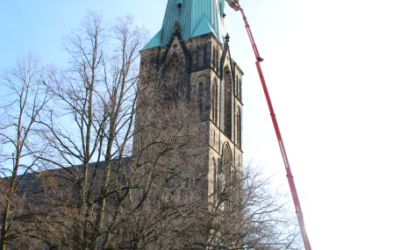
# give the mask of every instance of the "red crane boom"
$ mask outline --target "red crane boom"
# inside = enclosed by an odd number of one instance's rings
[[[304,245],[306,250],[311,250],[311,246],[309,241],[301,208],[299,199],[292,174],[288,159],[278,124],[272,103],[266,84],[263,72],[260,64],[264,59],[260,55],[248,22],[243,10],[240,5],[238,0],[226,0],[231,7],[236,11],[240,11],[243,17],[245,24],[246,30],[250,39],[255,56],[257,60],[256,64],[259,75],[264,92],[268,105],[270,112],[276,135],[278,141],[284,164],[286,168],[287,176],[291,192],[294,203],[297,216],[303,240]]]

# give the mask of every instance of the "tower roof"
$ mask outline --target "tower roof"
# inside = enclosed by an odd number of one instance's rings
[[[226,19],[224,17],[224,12],[225,0],[168,0],[168,2],[161,30],[157,33],[143,49],[144,50],[165,45],[168,44],[174,31],[174,25],[177,20],[180,23],[179,30],[183,40],[187,40],[191,38],[206,34],[212,33],[223,43],[223,37],[228,33],[228,27]]]

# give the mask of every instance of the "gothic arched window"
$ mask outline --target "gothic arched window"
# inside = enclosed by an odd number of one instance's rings
[[[213,62],[213,66],[215,69],[216,63],[216,50],[214,46],[213,49],[213,56],[212,54]]]
[[[218,199],[220,202],[219,208],[223,211],[225,207],[229,207],[229,202],[224,200],[228,194],[229,192],[229,186],[228,188],[231,172],[232,161],[232,157],[231,150],[229,144],[226,143],[223,148],[222,163],[223,164],[218,166],[217,178],[217,193]]]
[[[226,202],[221,201],[224,199],[223,195],[226,190],[225,189],[225,185],[226,177],[223,170],[223,166],[219,164],[217,169],[216,186],[217,186],[216,189],[218,204],[219,205],[218,208],[222,210],[224,210],[224,203]]]
[[[200,83],[199,86],[199,101],[200,115],[203,116],[204,112],[205,96],[204,84],[202,83]]]
[[[217,184],[218,170],[216,162],[214,158],[212,158],[213,164],[213,192],[214,202],[218,201],[217,200],[217,193],[218,189],[217,188]]]
[[[242,138],[241,131],[241,112],[239,107],[238,106],[237,119],[237,143],[239,148],[241,148],[242,147],[241,142]]]
[[[163,77],[163,83],[164,85],[167,89],[170,96],[171,97],[175,97],[184,90],[184,66],[183,59],[178,56],[179,55],[174,55],[169,59],[165,69],[165,73]]]
[[[212,88],[212,115],[211,119],[216,123],[217,123],[218,111],[218,89],[216,80],[215,79]]]
[[[227,177],[229,176],[231,171],[232,157],[231,151],[230,147],[228,143],[227,142],[224,146],[223,151],[223,171],[225,176]]]
[[[239,90],[238,96],[240,101],[242,101],[242,79],[239,79],[239,85],[238,90],[239,88],[238,92]]]
[[[199,69],[200,65],[201,58],[200,55],[200,47],[197,47],[197,66]]]
[[[217,48],[217,56],[216,54],[217,58],[216,57],[217,61],[217,65],[216,63],[217,67],[217,73],[219,69],[219,51]]]
[[[232,114],[232,85],[231,72],[230,72],[228,67],[227,66],[224,70],[224,74],[225,83],[224,87],[225,89],[224,98],[225,104],[224,111],[225,115],[224,120],[224,132],[228,138],[232,140],[232,115],[234,119],[234,114]]]
[[[216,87],[215,96],[215,122],[218,123],[219,111],[219,93],[217,81],[215,79],[215,89]]]
[[[238,75],[236,78],[235,87],[235,95],[238,96],[239,81]]]
[[[204,66],[207,66],[207,46],[205,43],[204,47],[203,51],[204,49]]]
[[[215,84],[213,84],[211,88],[211,120],[215,122],[214,118],[215,116],[215,108],[214,110],[215,104]]]

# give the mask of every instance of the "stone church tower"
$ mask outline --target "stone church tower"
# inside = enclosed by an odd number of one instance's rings
[[[168,0],[167,6],[161,30],[154,36],[141,52],[142,60],[156,61],[160,65],[169,65],[174,64],[182,66],[179,76],[181,82],[190,89],[190,100],[199,102],[199,107],[203,125],[207,127],[208,147],[208,191],[209,197],[218,190],[223,184],[225,177],[233,172],[242,172],[242,86],[242,80],[243,72],[232,57],[229,45],[228,25],[224,11],[225,0]]]

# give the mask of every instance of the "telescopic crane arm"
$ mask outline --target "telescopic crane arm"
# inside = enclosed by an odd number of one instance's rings
[[[248,22],[243,10],[240,5],[238,0],[226,0],[229,5],[236,11],[240,11],[243,17],[245,23],[245,27],[247,32],[257,61],[256,64],[259,75],[264,92],[268,105],[270,112],[271,117],[280,149],[285,166],[288,180],[299,224],[303,240],[304,245],[306,250],[311,250],[311,247],[306,230],[303,215],[301,208],[299,199],[295,185],[294,180],[289,163],[285,148],[276,117],[272,103],[266,84],[263,72],[260,64],[264,59],[260,55],[253,36]]]

